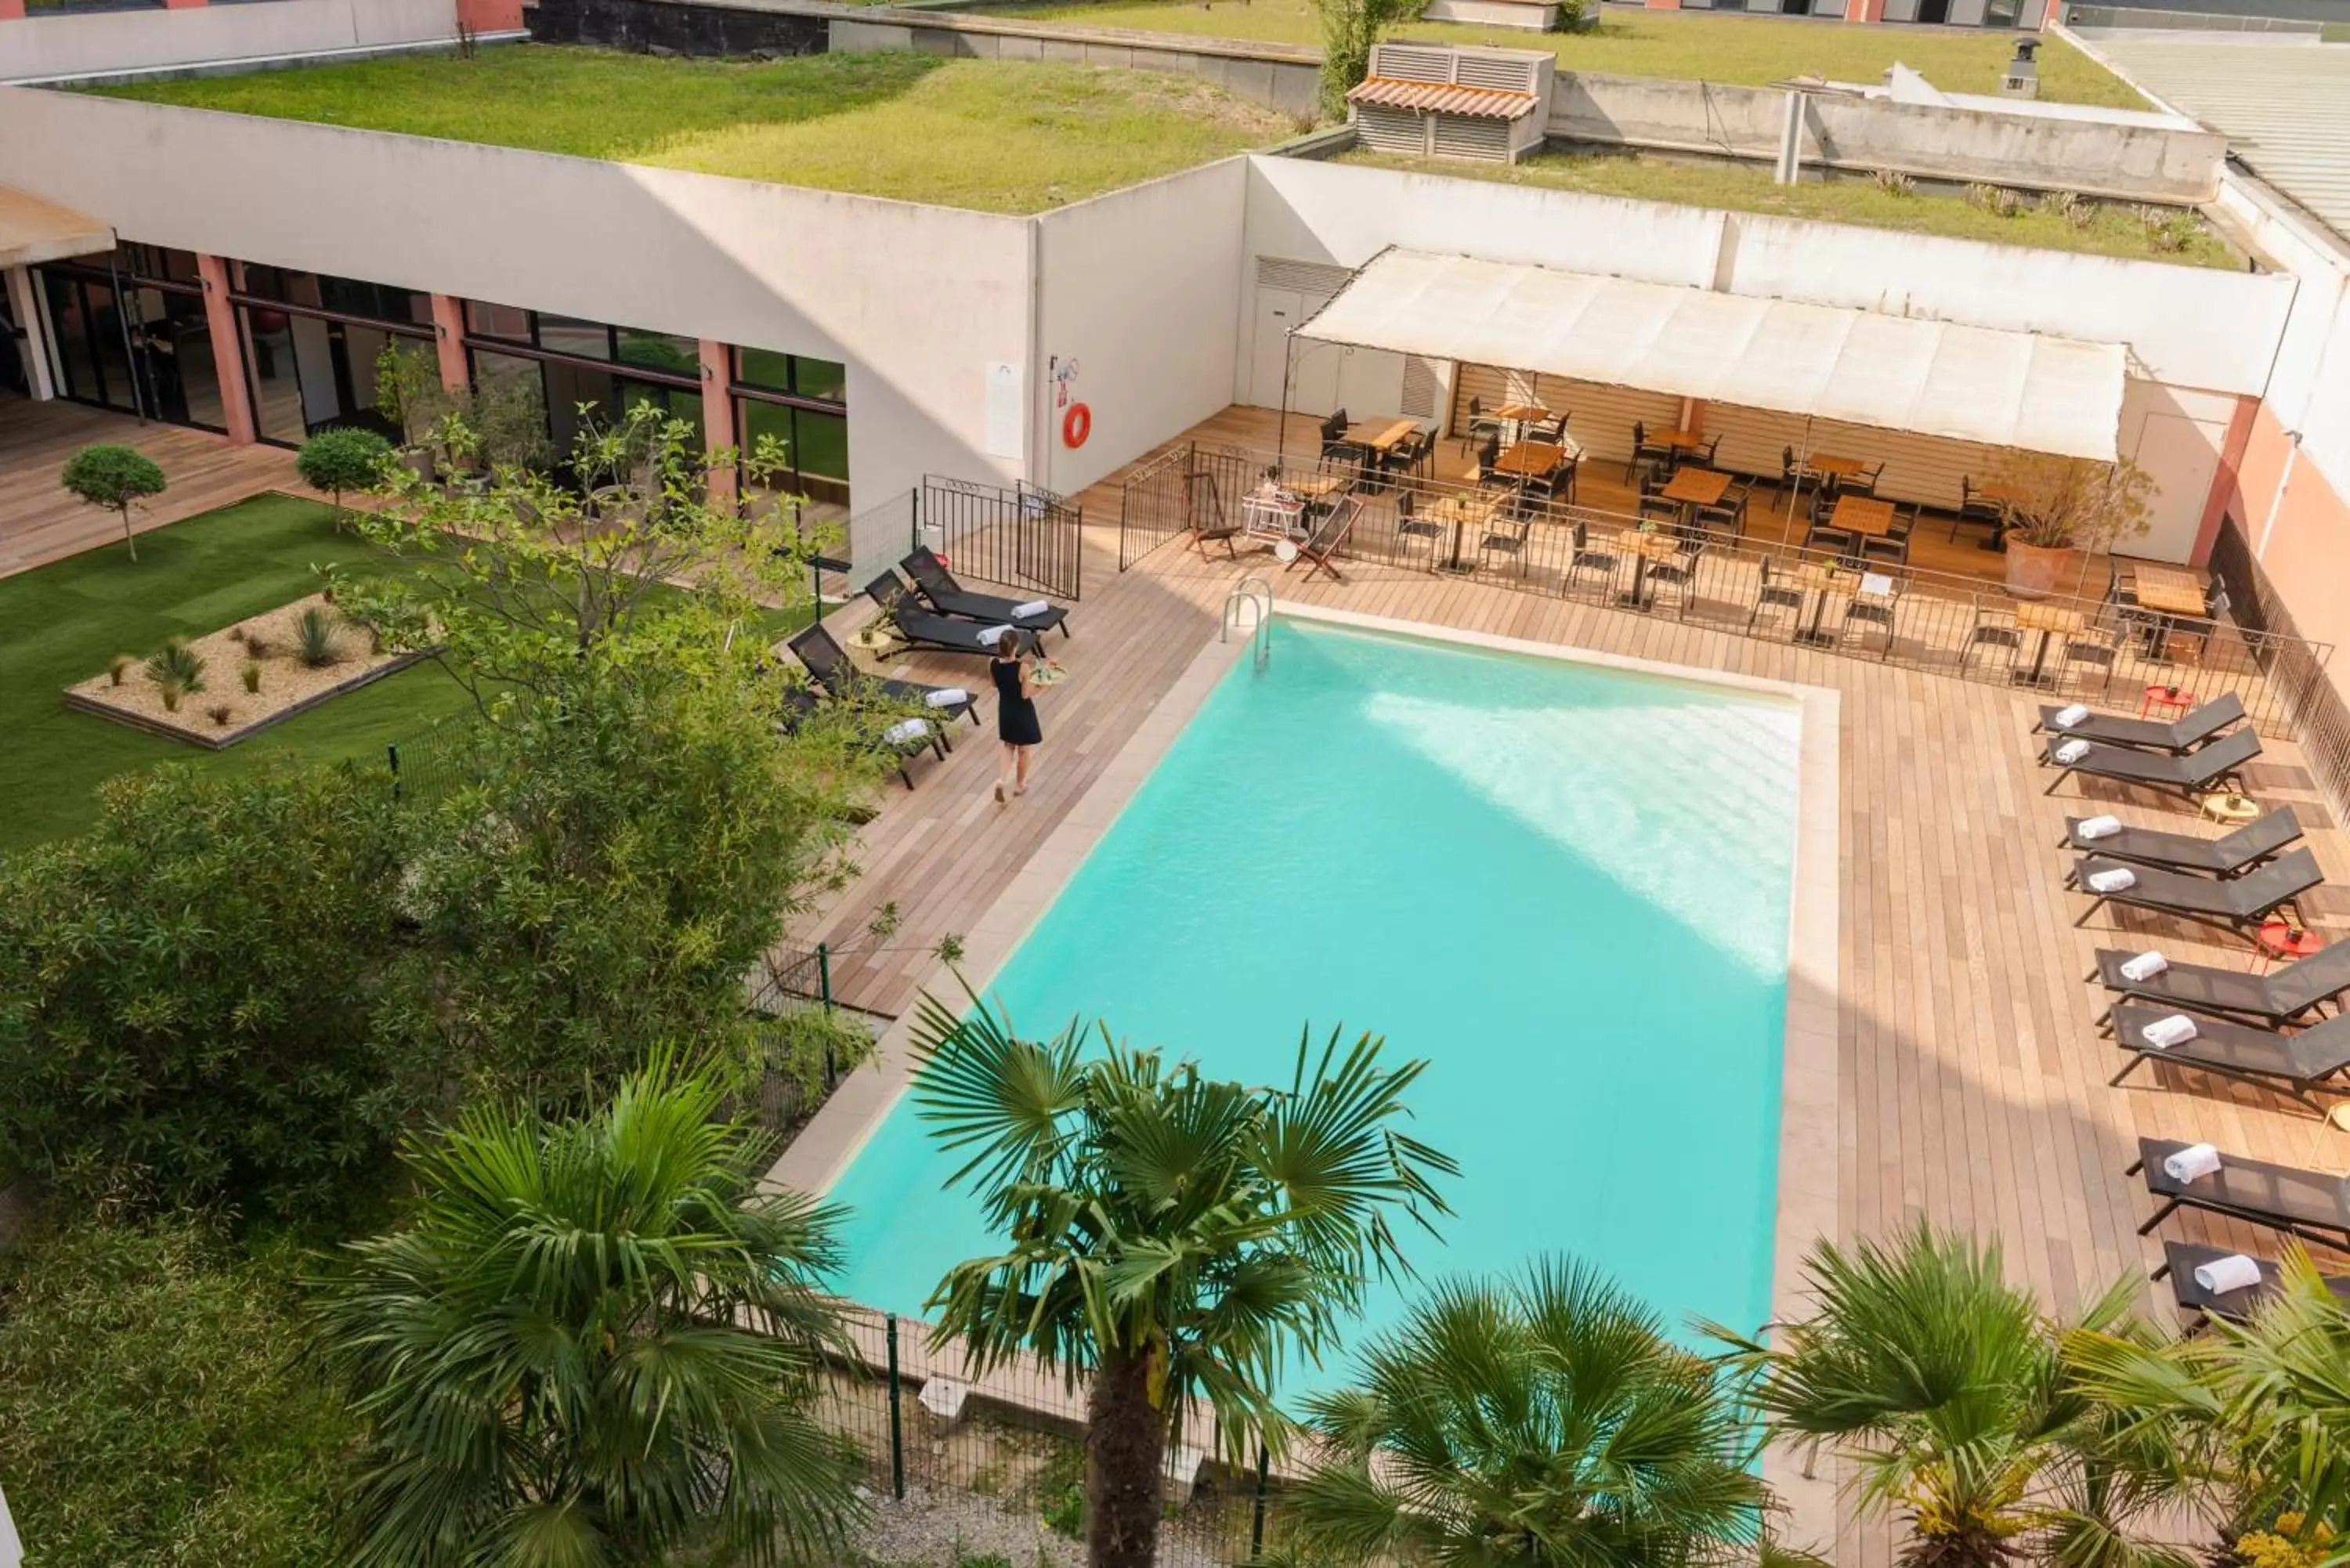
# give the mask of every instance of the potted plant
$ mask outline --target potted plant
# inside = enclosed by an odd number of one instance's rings
[[[2116,543],[2146,533],[2155,485],[2151,477],[2126,458],[2109,463],[2043,453],[2013,453],[1997,472],[1997,485],[2011,494],[2011,522],[2005,535],[2005,584],[2017,599],[2034,600],[2054,594],[2068,566],[2085,569],[2085,553],[2109,551]]]

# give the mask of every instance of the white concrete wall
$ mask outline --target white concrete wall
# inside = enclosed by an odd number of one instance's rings
[[[985,426],[987,366],[1028,360],[1031,223],[1023,219],[505,149],[22,88],[0,88],[0,180],[92,213],[131,239],[845,362],[847,368],[851,482],[858,495],[886,496],[911,487],[926,471],[974,479],[1022,477],[1031,431],[1004,457],[988,456]]]
[[[2265,253],[2298,277],[2300,285],[2275,359],[2266,401],[2283,428],[2303,435],[2303,460],[2323,466],[2337,493],[2350,495],[2350,244],[2286,205],[2257,181],[2232,172],[2223,185],[2220,207],[2243,226]]]
[[[2151,560],[2183,563],[2192,556],[2214,481],[2223,460],[2227,434],[2238,403],[2233,395],[2182,389],[2133,378],[2126,385],[2117,436],[2118,451],[2132,459],[2151,479],[2147,533],[2116,546],[2121,553]]]
[[[1042,425],[1043,483],[1070,495],[1230,403],[1235,372],[1233,324],[1242,306],[1240,262],[1247,164],[1236,157],[1039,216],[1040,323],[1035,398]],[[1071,449],[1064,441],[1064,393],[1091,410],[1092,431],[1083,448]],[[1074,379],[1056,382],[1055,373],[1075,365]]]
[[[22,20],[0,25],[0,81],[69,78],[287,55],[407,45],[454,38],[457,30],[455,0],[250,0],[184,9],[62,14],[35,13]]]

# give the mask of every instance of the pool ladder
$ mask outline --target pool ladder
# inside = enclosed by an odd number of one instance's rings
[[[1269,582],[1262,576],[1253,574],[1243,576],[1229,592],[1223,605],[1220,641],[1226,643],[1236,629],[1246,630],[1252,639],[1255,669],[1261,672],[1268,667],[1271,649],[1270,635],[1274,599]],[[1245,628],[1241,625],[1241,612],[1244,607],[1251,612],[1251,621]]]

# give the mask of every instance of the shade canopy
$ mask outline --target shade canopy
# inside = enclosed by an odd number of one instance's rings
[[[1495,262],[1390,249],[1376,257],[1295,334],[1299,337],[1671,393],[1678,396],[2110,462],[2116,458],[2127,355],[2119,346]]]
[[[110,251],[116,242],[111,227],[84,214],[14,188],[0,186],[0,268],[36,265]]]

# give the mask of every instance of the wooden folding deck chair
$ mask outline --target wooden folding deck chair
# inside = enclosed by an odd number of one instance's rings
[[[1287,570],[1295,571],[1301,564],[1307,567],[1309,582],[1316,571],[1328,574],[1336,582],[1345,580],[1332,559],[1346,541],[1365,506],[1361,498],[1351,494],[1342,497],[1303,542],[1297,545],[1295,557],[1288,563]]]

